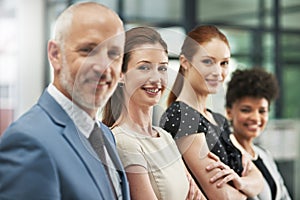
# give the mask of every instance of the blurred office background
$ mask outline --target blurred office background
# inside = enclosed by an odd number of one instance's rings
[[[267,129],[257,142],[271,151],[277,162],[280,170],[284,177],[286,184],[293,199],[300,199],[300,106],[299,102],[300,96],[300,21],[300,0],[253,0],[249,1],[233,0],[109,0],[98,0],[97,2],[103,3],[117,12],[124,21],[126,29],[136,26],[145,25],[156,27],[167,42],[170,50],[170,88],[178,67],[177,59],[184,36],[187,31],[199,24],[215,24],[229,37],[232,53],[231,71],[237,68],[250,68],[256,66],[262,67],[275,74],[279,82],[281,90],[280,97],[272,106],[270,123]],[[55,18],[69,5],[80,1],[72,0],[0,0],[0,135],[10,123],[31,107],[36,101],[46,86],[51,82],[52,76],[47,57],[47,41],[52,35]],[[225,88],[215,97],[210,98],[213,109],[222,112],[224,103],[223,98]],[[161,112],[165,107],[163,102],[156,110],[156,122]]]

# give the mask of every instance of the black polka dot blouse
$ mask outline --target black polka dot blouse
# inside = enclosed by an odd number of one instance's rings
[[[163,114],[160,121],[160,126],[171,134],[175,140],[181,137],[186,136],[193,134],[200,133],[204,133],[206,138],[207,143],[210,151],[217,155],[221,160],[224,163],[233,169],[237,174],[241,175],[243,170],[242,161],[242,157],[241,153],[232,143],[229,137],[230,132],[230,128],[228,122],[225,117],[220,114],[208,110],[212,114],[214,118],[217,123],[217,126],[208,121],[203,115],[196,110],[186,104],[182,102],[174,102]]]

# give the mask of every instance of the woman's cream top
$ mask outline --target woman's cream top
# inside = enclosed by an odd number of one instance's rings
[[[183,200],[187,197],[189,189],[189,183],[182,158],[176,144],[169,133],[158,127],[153,128],[159,133],[159,137],[146,136],[129,130],[121,126],[115,126],[112,130],[116,139],[118,152],[125,169],[129,166],[134,165],[139,165],[145,168],[148,172],[152,187],[158,199],[169,200]]]

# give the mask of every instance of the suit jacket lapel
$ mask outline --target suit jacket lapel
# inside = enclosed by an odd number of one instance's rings
[[[108,137],[109,137],[108,134],[112,134],[109,129],[102,128],[102,129],[104,133],[104,140],[106,147],[107,150],[111,158],[115,168],[117,170],[121,180],[120,184],[121,184],[122,189],[123,199],[130,199],[129,193],[128,192],[128,188],[129,188],[126,176],[125,171],[121,162],[118,156],[118,154],[116,150],[115,145]],[[103,127],[102,125],[101,127]]]
[[[119,159],[118,160],[118,156],[115,148],[115,144],[111,141],[109,139],[107,135],[107,133],[108,132],[104,131],[104,141],[108,152],[115,166],[118,171],[122,171],[123,169],[122,165]]]
[[[112,199],[114,195],[113,194],[109,187],[109,184],[107,184],[109,181],[107,176],[103,176],[106,172],[101,162],[97,159],[97,156],[90,145],[86,138],[79,131],[71,119],[58,103],[49,94],[46,90],[40,98],[38,103],[50,116],[56,123],[60,125],[65,127],[62,135],[68,142],[73,149],[83,162],[90,173],[95,183],[98,187],[103,199]]]
[[[92,148],[87,140],[73,125],[68,125],[65,129],[63,134],[68,141],[72,147],[77,153],[79,157],[83,160],[93,179],[102,193],[103,199],[111,199],[114,195],[111,190],[108,183],[109,183],[109,179],[108,178],[105,174],[106,174],[106,170],[104,169],[103,165]]]

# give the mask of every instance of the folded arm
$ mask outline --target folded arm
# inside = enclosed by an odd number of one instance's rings
[[[248,197],[252,197],[257,195],[263,190],[264,184],[264,179],[260,171],[259,170],[251,160],[243,155],[243,161],[247,167],[244,167],[245,169],[241,178],[243,182],[243,186],[240,190],[244,192]]]
[[[262,176],[256,167],[252,162],[250,159],[243,159],[244,167],[244,169],[242,177],[241,177],[237,174],[228,166],[221,162],[217,156],[210,152],[209,156],[216,161],[207,166],[206,168],[208,171],[212,170],[216,168],[222,170],[218,172],[210,179],[212,183],[216,182],[218,187],[222,187],[225,184],[231,181],[232,181],[234,187],[238,190],[245,194],[247,197],[251,197],[255,196],[261,192],[263,188],[263,181]]]
[[[181,138],[177,142],[179,148],[187,165],[192,172],[203,189],[209,200],[220,199],[226,199],[230,200],[235,199],[246,199],[246,195],[226,182],[226,183],[222,184],[222,187],[218,186],[218,181],[211,181],[211,178],[215,176],[217,173],[223,170],[217,167],[207,171],[206,167],[213,163],[218,163],[208,155],[209,152],[204,134],[200,133]]]
[[[195,182],[194,180],[186,168],[185,167],[186,174],[190,184],[189,187],[189,192],[186,198],[186,200],[206,200],[206,198]]]
[[[127,177],[130,187],[130,195],[132,200],[157,200],[157,198],[151,184],[148,174],[147,170],[143,167],[139,165],[131,165],[125,168]]]

